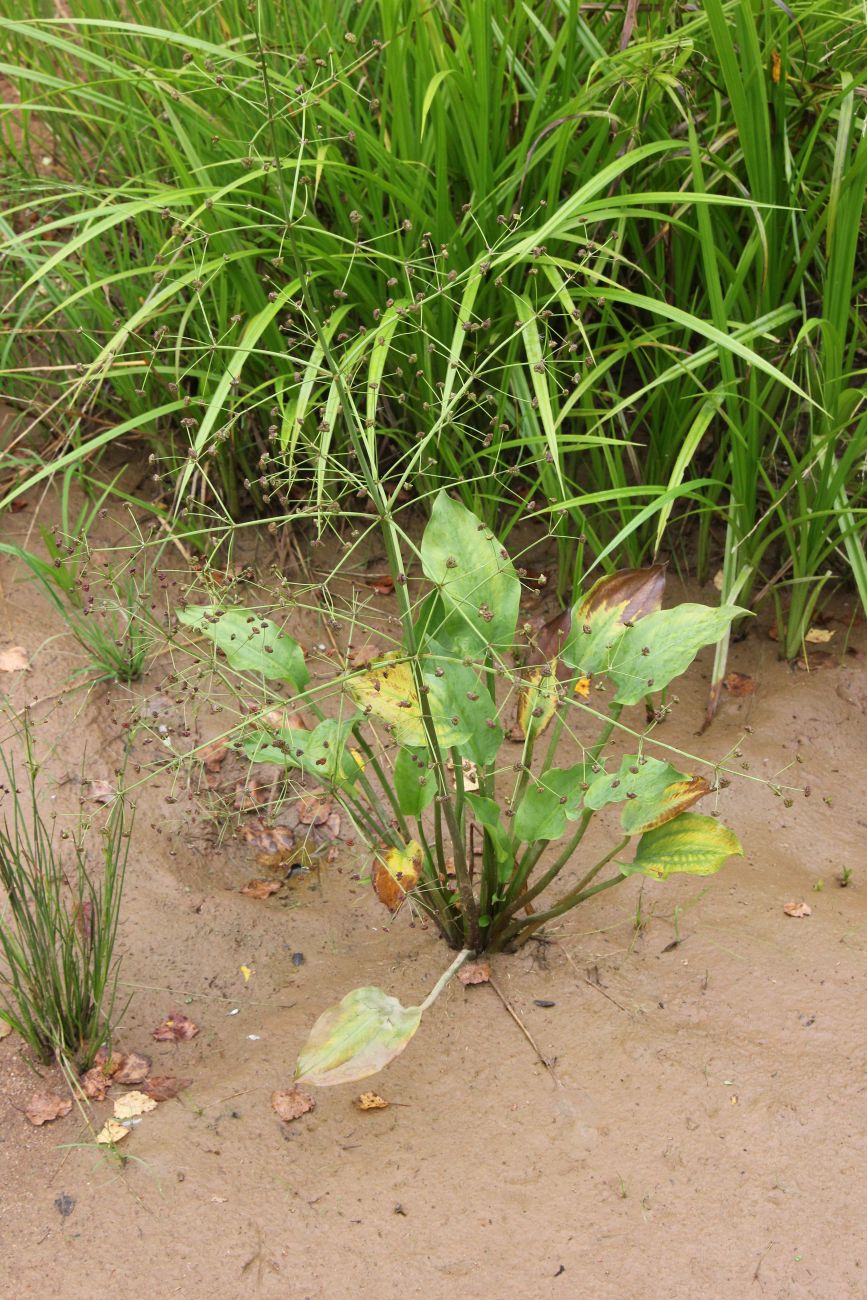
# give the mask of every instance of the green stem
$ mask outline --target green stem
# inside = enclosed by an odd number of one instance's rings
[[[497,936],[495,951],[501,948],[520,933],[522,934],[521,943],[547,921],[564,913],[594,893],[599,892],[602,886],[597,886],[591,889],[587,888],[599,872],[629,843],[630,837],[626,836],[591,868],[575,887],[558,902],[544,912],[534,915],[531,920],[515,921]],[[620,882],[625,877],[619,875],[604,883],[605,888]]]

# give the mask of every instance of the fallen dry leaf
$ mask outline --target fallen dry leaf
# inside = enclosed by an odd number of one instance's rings
[[[206,771],[212,774],[218,773],[229,752],[228,747],[220,742],[212,742],[204,746],[199,752],[199,756]]]
[[[198,1027],[192,1020],[182,1013],[172,1011],[163,1022],[152,1031],[153,1038],[158,1041],[188,1041],[197,1035],[199,1031]]]
[[[394,589],[394,579],[389,575],[383,576],[368,580],[367,585],[376,593],[382,595],[389,595],[393,593]]]
[[[717,591],[721,592],[723,588],[724,578],[724,573],[723,569],[720,569],[713,575],[712,584]]]
[[[142,1085],[142,1091],[150,1098],[157,1102],[163,1102],[174,1098],[191,1085],[193,1081],[192,1077],[174,1076],[153,1076]]]
[[[383,658],[386,652],[383,647],[374,642],[366,642],[361,645],[355,646],[350,645],[347,650],[347,664],[354,669],[360,669]]]
[[[838,657],[831,652],[818,650],[820,651],[813,651],[798,658],[796,664],[798,669],[806,672],[838,667]]]
[[[12,1030],[11,1026],[7,1021],[0,1019],[0,1040],[2,1040],[11,1034]]]
[[[96,1101],[103,1101],[111,1084],[111,1078],[98,1066],[94,1066],[82,1075],[80,1082],[83,1092],[88,1099]]]
[[[249,881],[240,890],[241,894],[260,900],[267,898],[279,891],[283,882],[279,880],[270,880],[255,878]]]
[[[491,977],[491,969],[488,961],[466,962],[458,972],[458,979],[465,986],[489,982]]]
[[[338,812],[332,812],[320,829],[325,836],[332,839],[338,838],[341,830],[341,821]]]
[[[239,832],[241,838],[258,850],[256,856],[257,866],[274,868],[285,865],[295,857],[297,852],[294,836],[290,829],[281,825],[268,826],[259,818],[255,818],[240,827]]]
[[[288,1091],[276,1091],[272,1093],[271,1100],[272,1108],[281,1120],[288,1122],[294,1121],[315,1108],[316,1103],[313,1097],[299,1088],[295,1087]]]
[[[754,693],[756,685],[755,680],[750,675],[735,671],[730,671],[723,679],[723,684],[730,695],[736,698],[743,697]]]
[[[103,1046],[98,1051],[94,1059],[94,1066],[100,1067],[107,1076],[111,1077],[121,1068],[124,1062],[124,1055],[118,1052],[112,1051],[110,1055],[107,1048]]]
[[[100,1144],[111,1145],[121,1141],[129,1135],[130,1129],[116,1119],[109,1118],[102,1129],[96,1137],[96,1142]]]
[[[390,1103],[377,1094],[372,1092],[367,1092],[362,1094],[354,1100],[355,1107],[361,1111],[387,1109]]]
[[[333,808],[333,800],[321,789],[316,789],[300,796],[296,803],[299,820],[304,825],[322,826],[327,823]]]
[[[116,1099],[114,1103],[114,1117],[119,1120],[126,1120],[148,1112],[156,1108],[157,1101],[143,1091],[135,1090],[124,1094]]]
[[[0,672],[13,672],[25,670],[30,666],[25,648],[20,646],[11,646],[0,650]]]
[[[33,1126],[40,1126],[48,1122],[52,1122],[69,1114],[72,1108],[72,1100],[68,1098],[62,1098],[57,1094],[44,1091],[39,1091],[32,1096],[25,1109],[25,1115]]]
[[[133,1052],[123,1055],[122,1062],[113,1077],[113,1082],[129,1086],[140,1084],[145,1080],[149,1073],[152,1063],[149,1057]]]
[[[302,714],[284,709],[275,709],[266,712],[263,716],[264,722],[275,729],[302,730],[309,730],[308,722]]]
[[[823,644],[829,642],[834,635],[834,630],[820,627],[811,627],[805,635],[805,641],[810,644]]]
[[[104,804],[111,804],[114,800],[116,796],[116,790],[107,780],[96,780],[89,783],[87,798],[92,802]]]
[[[233,805],[236,812],[250,812],[267,806],[270,801],[269,792],[270,788],[254,780],[245,780],[236,784]]]
[[[802,901],[798,902],[792,901],[783,906],[784,913],[788,916],[798,918],[805,918],[811,915],[812,909],[807,903]]]

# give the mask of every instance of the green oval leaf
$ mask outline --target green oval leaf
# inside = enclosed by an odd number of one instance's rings
[[[357,777],[362,767],[357,758],[345,747],[352,725],[352,721],[325,719],[312,730],[289,728],[270,728],[256,731],[247,735],[242,742],[245,754],[253,763],[265,763],[298,768],[322,780],[351,782]]]
[[[376,1073],[402,1052],[418,1028],[422,1012],[420,1007],[404,1008],[399,1000],[374,987],[363,987],[354,990],[320,1016],[298,1058],[295,1074],[295,1082],[323,1086],[354,1082]]]
[[[659,691],[687,669],[702,647],[716,643],[727,632],[734,619],[748,614],[747,610],[731,605],[714,607],[685,603],[671,609],[661,610],[645,618],[640,625],[626,630],[619,640],[606,671],[617,687],[615,702],[626,705],[639,703],[650,691]]]
[[[491,648],[503,651],[513,646],[520,602],[520,583],[511,561],[501,544],[473,513],[442,490],[437,496],[421,541],[421,560],[425,576],[436,584],[441,594],[446,617],[442,626],[434,631],[438,637],[470,654],[481,654]]]
[[[590,769],[583,764],[578,764],[566,769],[552,767],[538,778],[532,778],[515,813],[513,832],[516,839],[529,842],[557,839],[565,832],[567,822],[577,816],[585,796],[584,786]]]
[[[663,880],[673,873],[708,875],[715,873],[729,856],[743,856],[741,844],[733,832],[713,818],[694,813],[684,813],[662,825],[645,833],[639,842],[634,859],[629,863],[619,863],[622,875],[641,874]]]
[[[190,606],[177,610],[177,617],[183,625],[205,635],[224,655],[229,666],[237,671],[257,673],[268,679],[287,682],[298,690],[303,690],[309,679],[303,653],[298,643],[271,621],[247,609],[225,609],[216,605]]]
[[[434,799],[437,789],[435,777],[428,764],[428,750],[401,748],[397,754],[393,770],[394,788],[401,812],[406,816],[419,816]]]

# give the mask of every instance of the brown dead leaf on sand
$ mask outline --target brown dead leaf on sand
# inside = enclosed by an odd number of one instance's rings
[[[466,962],[458,972],[458,979],[464,986],[473,985],[489,982],[491,977],[491,969],[488,961]]]
[[[25,1109],[25,1115],[32,1125],[37,1126],[52,1122],[69,1114],[72,1108],[72,1100],[68,1098],[61,1098],[58,1094],[45,1091],[38,1091],[32,1096]]]
[[[109,1055],[108,1049],[104,1045],[98,1051],[94,1059],[94,1066],[102,1069],[106,1076],[111,1077],[121,1068],[124,1062],[124,1055],[113,1050]]]
[[[750,675],[735,671],[731,671],[723,679],[723,685],[731,696],[735,698],[745,697],[754,693],[756,686],[755,680]]]
[[[106,805],[110,804],[116,799],[116,789],[106,780],[96,780],[89,783],[87,797],[89,801]]]
[[[191,1019],[182,1013],[172,1011],[161,1024],[152,1031],[153,1038],[157,1041],[188,1041],[198,1034],[199,1028]]]
[[[812,912],[811,906],[803,901],[792,901],[783,906],[784,913],[788,916],[796,918],[805,918],[810,916]]]
[[[15,672],[29,669],[29,662],[25,648],[21,646],[10,646],[0,650],[0,672]]]
[[[305,825],[322,826],[328,822],[333,810],[333,800],[321,789],[316,789],[300,796],[296,803],[300,823]]]
[[[290,711],[286,709],[276,709],[266,712],[263,716],[263,721],[269,726],[283,730],[310,730],[307,721],[301,713]]]
[[[294,835],[288,827],[280,825],[267,826],[261,818],[253,818],[239,828],[239,834],[242,839],[256,849],[256,864],[265,868],[275,868],[289,863],[297,853]]]
[[[285,1122],[291,1122],[299,1118],[304,1114],[313,1110],[316,1104],[315,1099],[309,1094],[297,1087],[287,1091],[273,1091],[271,1098],[272,1108],[281,1120]]]
[[[279,891],[283,882],[279,880],[271,880],[255,878],[249,881],[241,888],[240,893],[246,896],[259,900],[264,900]]]
[[[364,642],[363,644],[349,646],[347,650],[347,664],[354,669],[359,669],[367,666],[383,658],[386,652],[381,645],[373,642]]]
[[[129,1086],[140,1084],[146,1079],[151,1068],[151,1059],[135,1052],[131,1052],[123,1056],[122,1062],[113,1077],[113,1082]]]
[[[102,1068],[95,1065],[81,1076],[80,1083],[82,1090],[87,1098],[94,1101],[103,1101],[112,1081],[110,1076],[106,1075]]]
[[[0,1019],[0,1041],[9,1036],[12,1031],[12,1027],[7,1021]]]
[[[199,752],[199,756],[206,771],[215,775],[220,771],[229,751],[227,745],[220,742],[211,742],[203,747]]]
[[[382,595],[389,595],[393,593],[394,589],[394,579],[389,575],[385,575],[368,580],[366,585],[376,593]]]
[[[362,1094],[354,1100],[354,1104],[358,1110],[362,1111],[379,1110],[384,1109],[389,1107],[390,1103],[377,1094],[372,1092],[367,1092]]]
[[[186,1090],[193,1082],[192,1077],[176,1076],[153,1076],[142,1085],[141,1091],[156,1102],[163,1102],[177,1097],[179,1093]]]

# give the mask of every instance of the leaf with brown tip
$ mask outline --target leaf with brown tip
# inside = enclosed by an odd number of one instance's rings
[[[637,621],[660,610],[665,586],[666,571],[664,565],[655,565],[644,568],[621,570],[598,580],[586,595],[580,598],[571,612],[571,627],[561,653],[564,661],[583,675],[589,676],[606,671],[611,661],[614,647],[625,631]]]

